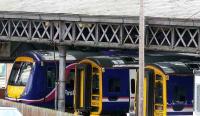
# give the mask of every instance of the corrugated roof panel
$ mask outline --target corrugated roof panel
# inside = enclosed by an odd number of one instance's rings
[[[0,0],[0,11],[16,11],[35,12],[56,13],[76,14],[93,15],[105,15],[134,16],[138,16],[139,12],[139,0]],[[153,17],[184,18],[200,18],[200,0],[144,0],[145,8],[145,15],[148,16]]]

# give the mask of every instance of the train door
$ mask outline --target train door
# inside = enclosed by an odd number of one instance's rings
[[[166,75],[159,70],[155,68],[148,66],[145,72],[146,74],[145,79],[146,77],[145,86],[145,101],[146,113],[147,116],[166,116],[167,112],[166,113],[167,105],[167,101],[166,94],[167,96],[166,85]]]
[[[97,65],[90,61],[82,61],[81,64],[77,65],[76,75],[75,82],[75,108],[76,112],[81,112],[86,114],[84,115],[91,114],[100,114],[102,109],[102,82],[101,67],[100,69]]]
[[[194,107],[193,116],[199,116],[200,114],[200,70],[196,70],[195,73],[194,88]]]
[[[130,78],[129,83],[130,86],[129,87],[130,93],[130,95],[129,102],[130,100],[129,104],[130,102],[129,107],[129,113],[134,114],[135,114],[135,99],[136,95],[135,97],[136,90],[136,86],[137,76],[137,70],[135,69],[130,69],[129,72],[129,78],[130,76],[129,80]]]
[[[144,87],[145,85],[144,90],[145,88],[144,94],[144,98],[147,99],[143,101],[145,101],[144,111],[146,111],[145,114],[145,116],[153,116],[154,114],[153,115],[154,111],[154,71],[150,69],[147,69],[145,70],[145,74]]]

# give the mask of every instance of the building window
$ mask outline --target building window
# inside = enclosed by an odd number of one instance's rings
[[[120,92],[120,79],[116,78],[111,78],[110,80],[109,78],[109,84],[108,82],[109,86],[108,84],[109,88],[109,92]]]

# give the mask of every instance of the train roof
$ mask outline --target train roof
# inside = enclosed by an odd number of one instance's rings
[[[59,60],[59,54],[56,50],[55,52],[53,51],[38,50],[34,51],[27,52],[17,57],[23,56],[27,56],[30,57],[34,59],[34,61],[48,61],[55,60]],[[66,60],[68,61],[72,61],[80,59],[85,57],[92,56],[96,56],[100,54],[98,52],[94,52],[80,51],[75,51],[69,50],[71,51],[67,51],[66,56]]]
[[[130,56],[119,56],[121,57],[117,56],[116,57],[112,56],[94,56],[92,57],[87,57],[87,59],[89,59],[95,62],[99,65],[103,67],[138,67],[138,57]]]
[[[195,61],[200,62],[200,56],[199,54],[189,53],[183,53],[167,52],[158,52],[156,53],[149,53],[145,54],[146,58],[145,56],[145,61],[148,63],[160,62],[167,61],[175,61],[184,62],[188,62]]]
[[[155,65],[161,69],[165,74],[192,74],[193,72],[192,71],[185,63],[181,62],[158,62],[153,64]]]

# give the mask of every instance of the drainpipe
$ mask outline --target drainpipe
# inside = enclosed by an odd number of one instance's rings
[[[65,74],[66,60],[66,50],[65,46],[58,46],[59,54],[59,73],[58,86],[58,90],[57,88],[58,92],[58,110],[64,112],[65,112],[65,83],[66,85],[65,80],[66,82],[65,78]]]

